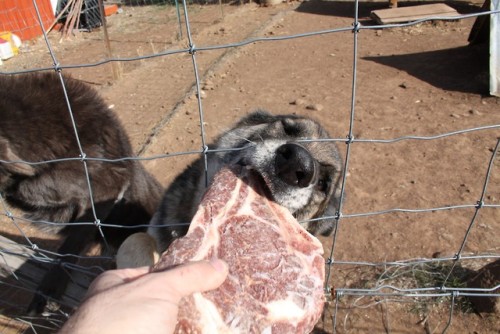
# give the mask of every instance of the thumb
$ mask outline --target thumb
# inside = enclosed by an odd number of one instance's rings
[[[123,284],[132,281],[145,275],[149,273],[150,267],[140,267],[138,268],[131,268],[110,270],[106,271],[98,276],[90,285],[85,297],[87,299],[95,295],[104,291]]]
[[[197,292],[203,292],[216,289],[224,282],[228,274],[228,267],[226,263],[219,259],[213,259],[209,261],[204,261],[190,262],[168,270],[164,272],[157,273],[165,275],[164,279],[169,281],[169,285],[164,285],[167,289],[176,294],[176,296],[179,300],[183,297],[190,295]]]

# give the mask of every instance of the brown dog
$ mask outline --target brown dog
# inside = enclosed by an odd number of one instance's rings
[[[126,133],[118,119],[93,89],[79,81],[67,77],[63,78],[65,88],[78,134],[78,141],[73,125],[60,76],[54,73],[9,76],[0,76],[0,193],[9,204],[24,211],[27,219],[52,223],[94,222],[94,208],[96,217],[104,224],[133,226],[147,224],[161,199],[162,187],[136,160],[116,160],[134,156]],[[94,225],[70,225],[36,223],[42,228],[51,232],[63,234],[66,238],[58,250],[58,254],[78,254],[94,240],[104,241]],[[62,265],[77,262],[74,256],[61,256],[62,263],[52,267],[43,279],[29,309],[33,313],[42,313],[48,298],[58,299],[64,292],[68,279]],[[127,236],[140,229],[114,228],[109,227],[101,229],[108,244],[118,246]],[[85,155],[94,207],[92,207],[89,186],[81,156],[80,145]],[[66,158],[77,158],[70,161],[45,163],[45,161]],[[93,158],[115,160],[111,162],[92,160]]]

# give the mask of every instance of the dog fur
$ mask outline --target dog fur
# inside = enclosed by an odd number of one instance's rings
[[[83,163],[80,159],[62,162],[42,163],[48,160],[80,157],[79,144],[87,158],[117,159],[134,156],[127,134],[116,116],[99,96],[96,91],[80,81],[64,76],[63,80],[78,133],[78,142],[68,108],[60,76],[54,73],[0,76],[0,193],[9,204],[22,210],[29,220],[59,223],[82,222],[91,222],[95,220]],[[135,160],[122,160],[110,162],[86,160],[89,175],[96,216],[104,224],[133,226],[148,224],[160,201],[163,190],[160,184]],[[46,230],[64,235],[65,239],[57,252],[61,254],[80,254],[92,241],[104,241],[94,225],[39,224]],[[29,308],[30,313],[42,313],[48,298],[58,299],[64,292],[68,279],[62,266],[56,264],[45,275]],[[109,245],[118,247],[128,235],[141,230],[103,227],[102,231]],[[61,256],[61,262],[76,263],[75,256]],[[41,164],[29,164],[23,162],[33,162]]]
[[[185,235],[205,191],[206,185],[210,184],[214,176],[224,165],[239,164],[255,170],[261,175],[269,190],[273,200],[287,208],[306,229],[313,234],[329,235],[334,229],[334,218],[312,221],[308,220],[325,216],[334,216],[337,210],[340,191],[339,185],[343,166],[337,147],[332,141],[320,141],[331,137],[320,124],[309,118],[291,115],[274,116],[262,110],[258,110],[245,117],[231,129],[225,133],[210,147],[207,156],[207,172],[205,176],[205,161],[203,157],[197,160],[179,175],[165,192],[163,199],[148,228],[148,233],[152,238],[148,241],[141,237],[140,242],[133,246],[137,253],[143,248],[150,252],[150,243],[156,243],[159,254],[167,249],[172,241]],[[123,266],[127,268],[125,254],[130,244],[120,248],[117,255]],[[145,255],[142,263],[136,259],[129,266],[151,265],[151,255]]]

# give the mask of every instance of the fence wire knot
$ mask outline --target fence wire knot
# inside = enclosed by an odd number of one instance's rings
[[[196,48],[194,44],[191,44],[189,50],[189,54],[193,55],[196,51]]]
[[[421,141],[426,140],[437,140],[443,137],[450,137],[457,134],[468,133],[475,131],[479,131],[481,132],[490,129],[500,129],[500,124],[492,124],[479,127],[471,128],[464,128],[431,136],[406,136],[403,132],[403,137],[398,137],[386,139],[378,139],[369,137],[365,138],[365,133],[360,134],[360,139],[355,138],[358,132],[353,133],[352,129],[346,133],[344,132],[337,138],[330,140],[334,141],[338,141],[340,147],[342,140],[347,145],[346,148],[344,171],[344,178],[339,183],[339,190],[341,190],[341,195],[339,204],[328,211],[328,217],[314,218],[308,219],[312,222],[317,221],[321,223],[323,219],[328,220],[333,226],[332,241],[331,245],[328,241],[322,242],[323,248],[324,246],[326,252],[329,247],[331,252],[330,254],[326,253],[325,254],[326,258],[322,257],[319,260],[323,259],[326,268],[324,277],[327,281],[322,285],[325,299],[325,308],[323,318],[324,318],[323,327],[331,326],[331,332],[335,333],[338,331],[348,331],[352,328],[354,332],[357,327],[361,329],[366,323],[360,320],[359,325],[353,326],[355,322],[355,318],[369,317],[369,313],[364,313],[362,309],[368,309],[383,302],[402,304],[406,301],[402,298],[407,298],[410,302],[415,304],[414,309],[420,309],[424,308],[427,312],[427,306],[433,307],[433,302],[421,302],[420,299],[425,299],[444,296],[446,300],[445,302],[450,304],[450,307],[446,326],[442,331],[444,334],[449,328],[451,332],[458,327],[456,323],[451,328],[452,319],[458,315],[456,315],[458,307],[460,301],[458,297],[464,297],[470,295],[483,295],[482,298],[492,295],[495,296],[496,287],[492,287],[495,291],[486,288],[476,289],[467,287],[463,288],[460,284],[458,287],[455,283],[457,280],[459,284],[464,283],[468,277],[461,273],[462,269],[466,269],[459,267],[461,263],[476,259],[475,261],[482,261],[482,259],[494,259],[500,256],[498,253],[488,252],[477,252],[478,254],[469,255],[469,253],[464,251],[470,228],[465,233],[462,238],[460,233],[450,233],[449,238],[453,241],[458,236],[461,240],[457,240],[462,242],[462,246],[455,254],[453,249],[449,254],[446,249],[443,250],[446,257],[441,255],[431,258],[433,259],[421,258],[419,256],[419,251],[410,243],[403,245],[408,247],[408,251],[417,250],[416,258],[405,259],[404,252],[400,255],[404,257],[401,260],[389,261],[385,259],[373,262],[376,259],[369,259],[372,257],[368,254],[363,254],[366,252],[360,252],[362,257],[358,261],[354,255],[354,259],[349,259],[345,260],[343,257],[339,256],[339,261],[334,260],[339,252],[339,243],[343,241],[343,236],[337,238],[340,226],[345,218],[349,223],[351,218],[357,221],[367,222],[370,221],[372,217],[380,215],[393,214],[399,214],[399,212],[405,212],[409,215],[414,214],[427,213],[431,214],[442,209],[454,209],[455,207],[460,208],[460,205],[452,205],[440,208],[428,208],[413,210],[399,209],[400,205],[396,207],[390,207],[387,209],[371,212],[373,210],[366,210],[362,205],[354,204],[353,212],[343,209],[342,205],[344,197],[344,188],[347,182],[351,180],[346,178],[346,174],[349,170],[349,164],[354,158],[350,158],[350,145],[356,142],[357,145],[362,144],[369,143],[370,145],[380,143],[390,144],[402,141],[412,140],[416,139]],[[4,220],[10,219],[9,223],[16,227],[19,231],[15,236],[23,236],[27,240],[17,243],[23,247],[18,250],[17,248],[12,250],[8,249],[4,249],[4,245],[0,246],[0,259],[8,265],[12,277],[22,283],[24,277],[16,278],[17,270],[10,264],[10,259],[4,258],[6,254],[9,257],[11,252],[24,258],[24,252],[30,252],[28,260],[33,259],[42,264],[56,265],[67,274],[78,274],[78,282],[77,282],[63,295],[67,298],[73,299],[73,293],[75,293],[82,288],[86,288],[86,284],[89,278],[105,271],[105,266],[101,266],[100,264],[94,265],[90,263],[85,264],[77,262],[75,263],[76,260],[82,259],[82,256],[77,252],[73,253],[64,251],[64,248],[60,248],[55,252],[45,248],[45,245],[39,246],[31,240],[31,234],[29,237],[23,233],[24,228],[18,227],[18,219],[24,223],[24,220],[15,209],[14,212],[7,211],[10,210],[4,206],[11,204],[6,202],[8,198],[5,198],[0,190],[0,206],[2,206],[0,217],[5,216]],[[189,40],[187,42],[183,42],[182,45],[173,49],[169,49],[158,53],[155,49],[155,45],[149,40],[152,50],[143,55],[139,55],[133,58],[123,57],[114,58],[109,49],[109,56],[102,60],[95,63],[88,63],[86,60],[84,64],[71,65],[71,66],[66,65],[63,59],[63,63],[61,63],[57,60],[53,52],[51,44],[47,37],[48,32],[44,29],[39,11],[37,7],[37,1],[32,0],[36,13],[39,19],[40,23],[37,27],[41,28],[43,34],[47,45],[47,50],[52,58],[48,65],[52,62],[52,66],[46,69],[27,68],[31,72],[47,71],[51,74],[59,77],[60,80],[64,89],[64,98],[68,101],[68,94],[71,95],[71,88],[67,87],[68,82],[62,77],[66,72],[72,68],[79,70],[86,69],[84,68],[103,65],[109,63],[120,62],[134,61],[138,60],[142,61],[158,59],[165,60],[170,59],[166,57],[163,59],[160,57],[174,55],[178,52],[185,56],[184,52],[188,52],[191,57],[185,57],[187,58],[191,58],[193,65],[192,69],[195,75],[196,82],[195,91],[197,94],[198,110],[200,114],[200,126],[202,138],[205,134],[203,118],[203,110],[202,105],[207,104],[206,101],[202,101],[201,93],[203,92],[202,87],[200,87],[199,73],[198,66],[199,61],[196,56],[197,48],[191,39],[190,24],[188,18],[188,11],[187,2],[185,1],[181,4],[184,5],[183,12],[185,16],[185,22]],[[342,29],[330,29],[322,31],[309,31],[309,29],[306,31],[291,35],[287,33],[274,40],[278,43],[277,39],[289,40],[298,37],[301,39],[310,36],[328,36],[326,35],[332,32],[339,33],[346,31],[348,35],[349,27],[351,25],[351,31],[354,42],[351,54],[354,60],[352,78],[352,95],[351,99],[352,109],[349,116],[351,116],[350,125],[355,124],[354,111],[354,102],[356,102],[360,95],[356,93],[356,89],[366,90],[366,88],[358,84],[358,74],[360,74],[356,60],[361,56],[358,50],[358,44],[357,37],[361,37],[361,30],[371,29],[376,28],[369,24],[368,22],[366,27],[364,27],[364,20],[359,20],[357,13],[360,6],[356,1],[355,6],[356,14],[347,22],[345,28],[343,22],[340,28]],[[101,159],[96,159],[95,154],[91,153],[91,157],[87,158],[86,154],[81,147],[80,150],[73,154],[69,160],[74,161],[77,165],[79,160],[83,163],[78,167],[84,167],[84,175],[86,179],[88,187],[88,192],[94,215],[87,219],[81,224],[86,228],[91,228],[92,223],[96,227],[94,232],[98,232],[103,248],[103,252],[109,252],[110,246],[107,239],[109,236],[105,235],[104,230],[109,224],[104,216],[104,222],[97,217],[102,217],[101,214],[97,214],[96,209],[97,204],[94,199],[94,192],[96,200],[99,197],[98,190],[93,187],[92,186],[91,178],[89,174],[88,165],[97,160],[103,160]],[[495,210],[497,206],[493,203],[494,201],[484,197],[484,193],[486,193],[486,186],[495,181],[490,181],[489,177],[490,175],[490,169],[494,168],[493,164],[499,160],[498,155],[500,155],[500,139],[497,133],[495,137],[497,139],[496,146],[490,156],[490,161],[491,161],[487,176],[483,186],[484,187],[483,194],[475,203],[473,199],[469,202],[474,209],[475,213],[481,213],[488,210],[478,210],[484,207],[488,209],[492,206]],[[202,43],[200,49],[203,53],[205,49],[215,50],[224,50],[231,49],[238,50],[238,48],[249,44],[253,44],[260,41],[268,40],[268,36],[258,37],[251,37],[247,39],[243,35],[244,39],[228,44],[222,44],[216,43],[208,48],[204,46],[202,40],[197,40],[196,42]],[[48,321],[51,327],[61,325],[60,320],[57,318],[61,315],[69,319],[70,315],[66,310],[59,309],[53,309],[52,306],[48,308],[49,312],[44,312],[42,316],[46,319],[39,319],[44,321]],[[224,152],[228,150],[217,150],[212,146],[205,145],[204,137],[203,141],[196,145],[195,153],[197,154],[202,153],[205,160],[205,167],[208,167],[208,153]],[[391,312],[392,306],[390,309],[387,305],[379,304],[385,308],[381,310],[384,314],[382,314],[383,326],[388,333],[390,330],[390,321],[392,317]],[[120,1],[114,0],[113,3],[126,3],[131,6],[137,3],[145,4],[146,5],[160,3],[164,4],[167,0],[136,0]],[[29,325],[33,331],[40,326],[38,316],[37,319],[19,319],[21,322],[20,326]],[[366,185],[362,190],[360,187],[360,191],[364,192],[366,191],[368,199],[372,199],[377,200],[378,192],[370,192],[371,186],[373,185]],[[430,326],[428,321],[429,313],[425,318],[417,323],[413,322],[420,329],[425,326],[425,331],[430,331]],[[14,167],[20,162],[10,161],[6,161],[0,160],[0,184],[3,183],[3,172],[4,164],[14,163]],[[395,244],[396,249],[399,247],[398,242],[400,238],[393,238],[387,241],[387,245],[382,244],[382,249]],[[423,21],[428,21],[429,17],[425,19],[413,22],[393,25],[395,28],[398,27],[403,28],[409,25],[411,26]],[[210,73],[213,69],[215,71],[220,68],[220,67],[219,62],[215,62],[205,65]],[[217,61],[224,63],[225,60],[229,60],[229,62],[236,61],[232,55],[228,53],[226,58],[226,55],[221,56]],[[79,4],[78,5],[83,10],[90,10],[90,8],[86,8],[88,4],[81,6],[82,0],[65,0],[66,6],[72,1]],[[10,305],[10,298],[6,298],[5,297],[5,290],[0,299],[0,304]],[[363,282],[364,287],[358,288],[349,283],[353,275],[355,280],[352,282]],[[436,307],[436,310],[432,309],[432,313],[433,318],[437,317],[442,317],[441,311]],[[0,158],[4,159],[2,150],[5,150],[2,145],[6,145],[0,135]],[[387,232],[392,232],[392,226],[391,226],[382,222],[381,230],[388,228]],[[4,16],[5,8],[2,4],[2,0],[0,0],[0,17]],[[493,18],[495,11],[492,13],[485,12],[480,14],[487,15],[481,18]],[[295,55],[285,50],[284,55],[281,57],[286,60],[291,56]],[[408,321],[404,324],[408,326],[408,331],[415,331],[411,326],[413,321]],[[453,160],[449,162],[446,160],[448,156],[438,157],[443,160],[443,164],[453,163]],[[207,168],[204,175],[206,188],[208,185],[208,173]],[[169,118],[164,118],[157,125],[162,126],[164,122],[170,123]],[[377,124],[370,121],[363,123],[363,127],[368,126],[369,129],[372,124]],[[451,262],[451,269],[446,265],[441,266],[442,261],[447,261]],[[110,259],[116,259],[116,255],[104,256],[102,258],[107,260]],[[43,221],[38,222],[29,220],[28,222],[41,223],[48,225],[55,223]],[[17,309],[20,305],[15,296],[12,300],[15,304],[14,305]],[[148,140],[141,149],[141,151],[147,150],[150,140]],[[26,164],[28,168],[33,163],[25,162],[27,163],[21,161],[21,168]],[[11,285],[16,289],[18,285],[21,289],[25,289],[24,284]],[[475,221],[475,216],[469,220],[470,224],[472,228]],[[337,318],[341,320],[339,322],[340,324],[343,317],[343,328],[337,328],[342,326],[337,324]],[[256,147],[257,143],[252,143],[244,149]],[[366,151],[364,149],[353,155],[358,158],[358,154],[362,154]],[[138,160],[134,157],[124,157],[124,160]],[[36,282],[36,280],[32,280],[31,273],[31,269],[28,276],[30,282]],[[147,68],[143,66],[142,67],[140,72],[146,74]],[[64,299],[58,300],[54,299],[54,302],[58,304],[65,301]],[[95,3],[99,2],[98,7],[101,7],[103,1],[99,0],[94,0]],[[181,18],[179,10],[176,16],[181,24]],[[361,176],[356,175],[351,182],[358,178],[357,180],[362,180]],[[311,63],[314,70],[322,71],[322,68],[316,69],[315,67],[315,63]],[[182,39],[182,29],[179,29],[178,37]],[[395,152],[395,157],[399,158],[401,154],[399,152]],[[21,68],[14,73],[16,74],[24,72]],[[382,28],[382,30],[389,28],[392,28],[390,24]],[[183,150],[178,152],[179,154],[190,153]],[[342,298],[348,299],[342,303],[338,301]],[[429,230],[432,234],[433,227],[429,224]],[[0,234],[0,238],[5,237],[3,230]],[[330,115],[321,113],[321,117],[327,117]],[[443,281],[440,278],[443,273],[446,277]],[[293,71],[297,65],[290,64]],[[459,317],[466,319],[467,314],[464,314]],[[166,154],[168,158],[177,154]],[[475,113],[480,114],[474,110],[470,110],[471,114]],[[183,87],[179,87],[179,92],[183,94],[182,91]],[[349,239],[354,237],[345,233]],[[419,235],[409,237],[412,238],[419,238]],[[257,27],[263,27],[265,26],[259,23]],[[104,36],[107,42],[109,42],[108,36]],[[438,324],[440,328],[442,322],[438,320]],[[411,158],[404,162],[411,163]],[[16,316],[12,321],[19,321]],[[319,64],[322,67],[330,64]],[[184,75],[180,72],[178,72],[183,79]],[[396,173],[393,178],[400,177]],[[385,188],[388,186],[383,184],[381,188]],[[163,21],[159,27],[163,27],[164,22]],[[252,73],[252,78],[258,73]],[[2,126],[2,122],[0,122],[0,133]],[[6,319],[10,324],[11,318]],[[161,157],[154,157],[154,161]],[[346,212],[345,217],[341,209]],[[496,0],[495,2],[497,5],[500,0]],[[405,85],[401,85],[402,89],[406,87]],[[10,277],[8,277],[9,285],[10,287]],[[457,16],[452,19],[457,21]],[[2,270],[4,270],[4,264],[2,264]],[[304,64],[300,61],[299,66]],[[143,92],[137,91],[138,95]],[[52,161],[41,161],[45,163]],[[11,3],[16,3],[16,1],[11,1]],[[381,27],[376,27],[378,31]],[[360,44],[365,42],[360,40]],[[114,77],[117,73],[112,73]],[[65,88],[70,88],[67,92]],[[119,93],[123,92],[119,89],[118,89]],[[376,171],[377,175],[379,175],[379,171]],[[454,215],[450,215],[452,220]],[[335,246],[337,250],[334,254]],[[363,256],[367,256],[369,258],[363,258]],[[73,277],[69,280],[73,282]],[[396,317],[401,314],[396,313]],[[5,325],[1,325],[2,329],[3,329]],[[317,331],[322,331],[319,327]],[[113,77],[114,81],[118,78]],[[416,215],[415,220],[419,219]],[[78,106],[70,106],[73,107],[78,108]],[[376,182],[374,183],[377,185],[380,183]],[[410,221],[414,218],[408,218]],[[0,284],[5,285],[2,281]],[[199,11],[197,7],[195,11]],[[467,16],[463,16],[463,18],[467,18]],[[80,138],[76,138],[79,142]],[[199,152],[200,148],[203,152]],[[12,165],[7,165],[5,166],[9,167]],[[394,204],[398,204],[399,200]],[[380,219],[384,221],[388,219]],[[426,251],[425,249],[424,249],[424,256]],[[25,273],[23,267],[23,275]],[[462,296],[461,292],[465,292]],[[5,318],[3,314],[1,318]],[[460,331],[459,327],[456,331]],[[359,46],[364,47],[364,44]],[[335,53],[330,55],[335,56]],[[385,120],[385,115],[382,120]],[[99,128],[94,130],[99,131]],[[197,145],[202,145],[201,148]],[[163,227],[168,226],[163,224]],[[195,20],[199,18],[196,16]],[[224,28],[220,30],[223,32]],[[0,72],[2,70],[0,65]],[[4,75],[1,73],[0,77]],[[364,147],[366,145],[359,145]],[[355,197],[356,193],[352,195]],[[445,219],[449,217],[446,215]],[[377,249],[378,245],[374,247]],[[71,259],[70,262],[66,260]],[[51,276],[49,274],[46,278]],[[9,290],[9,297],[11,294]],[[433,293],[427,293],[427,291],[431,292]],[[1,321],[5,323],[4,319]],[[122,8],[126,10],[128,8]],[[16,10],[22,12],[20,10],[14,9]],[[461,116],[457,116],[458,119]],[[353,242],[356,239],[352,239]],[[58,287],[64,287],[59,285]],[[386,290],[392,290],[392,292]],[[64,1],[59,1],[60,3]],[[405,318],[407,317],[403,314]],[[203,56],[204,54],[199,55]]]
[[[56,73],[60,73],[62,72],[62,68],[60,64],[61,63],[55,63],[53,64],[54,70]]]
[[[362,24],[358,21],[357,21],[353,23],[353,28],[352,32],[354,33],[358,33],[360,29],[361,25]]]

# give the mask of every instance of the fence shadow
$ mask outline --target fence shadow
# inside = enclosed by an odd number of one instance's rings
[[[489,75],[488,54],[489,49],[487,44],[471,45],[448,49],[430,51],[412,54],[362,57],[362,59],[398,69],[407,73],[438,88],[451,91],[479,94],[488,94]]]

